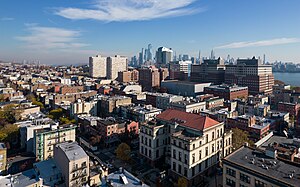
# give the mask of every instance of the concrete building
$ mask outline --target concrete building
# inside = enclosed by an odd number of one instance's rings
[[[159,87],[160,85],[160,74],[157,68],[153,66],[147,68],[145,68],[147,67],[138,69],[139,73],[139,84],[141,84],[143,88],[143,90],[150,91],[155,87]]]
[[[37,159],[41,161],[53,157],[53,153],[54,147],[55,145],[60,143],[69,141],[74,142],[76,137],[76,126],[74,125],[60,125],[62,126],[39,129],[34,131],[34,144],[33,149]]]
[[[109,117],[114,113],[118,113],[121,106],[124,106],[131,105],[131,98],[124,96],[105,96],[107,97],[102,97],[101,100],[98,101],[98,107],[99,109],[98,116],[103,117]]]
[[[225,83],[230,84],[236,84],[240,86],[247,86],[249,90],[249,94],[255,95],[260,94],[272,94],[272,88],[274,84],[274,77],[272,73],[272,66],[270,65],[263,65],[260,59],[255,59],[255,57],[251,58],[253,59],[238,59],[236,65],[226,65],[225,76]]]
[[[151,105],[145,105],[143,106],[139,105],[135,106],[127,106],[121,107],[121,113],[124,118],[140,122],[141,123],[153,120],[156,116],[162,112],[162,109],[160,109],[156,108]]]
[[[194,97],[203,93],[205,87],[211,86],[211,83],[197,83],[185,81],[171,80],[166,80],[161,82],[161,88],[163,88],[167,90],[167,93],[185,96],[190,97]]]
[[[239,98],[248,98],[248,87],[242,87],[235,85],[229,86],[231,85],[211,85],[213,86],[205,87],[204,89],[204,93],[209,94],[213,94],[214,96],[218,96],[225,99],[226,100],[233,100]]]
[[[22,149],[26,149],[27,152],[34,152],[33,146],[34,144],[34,131],[39,129],[50,128],[50,126],[58,126],[58,123],[55,123],[52,119],[48,118],[40,118],[36,117],[36,119],[14,123],[19,127],[20,131],[20,141],[21,147]]]
[[[75,142],[67,142],[56,145],[54,149],[54,159],[55,161],[60,167],[63,178],[67,187],[78,186],[82,186],[88,183],[88,178],[90,173],[89,166],[89,157],[81,147]]]
[[[95,77],[96,78],[100,77],[102,78],[107,77],[107,57],[102,57],[101,55],[97,55],[94,57],[89,57],[89,73],[91,77]]]
[[[223,166],[223,186],[229,186],[233,187],[240,186],[253,186],[266,187],[270,186],[277,187],[290,187],[299,186],[299,180],[297,176],[300,174],[300,170],[299,166],[294,165],[286,160],[280,159],[276,159],[276,151],[268,150],[270,151],[255,150],[248,147],[242,147],[236,151],[222,160]]]
[[[107,78],[113,80],[117,79],[118,75],[118,71],[119,72],[127,71],[128,66],[128,62],[126,57],[122,57],[118,55],[113,56],[115,57],[107,57]]]
[[[4,173],[6,170],[6,163],[7,155],[7,151],[6,147],[4,143],[0,143],[0,175]]]
[[[212,167],[219,163],[219,160],[231,153],[232,132],[225,133],[224,124],[207,117],[175,110],[169,109],[157,116],[156,121],[151,121],[146,124],[141,125],[140,135],[140,154],[149,160],[153,164],[162,157],[166,155],[166,163],[171,166],[170,175],[176,179],[183,176],[188,182],[188,186],[199,186],[203,185],[203,176],[212,172],[211,167]]]
[[[191,113],[199,113],[206,110],[206,102],[199,102],[195,100],[187,99],[186,100],[175,102],[173,102],[170,104],[170,108],[186,112]]]
[[[191,74],[191,78],[190,78],[192,82],[196,82],[205,83],[210,82],[216,84],[220,84],[224,83],[224,74],[225,68],[224,61],[220,58],[218,59],[206,59],[200,64],[194,64],[192,65]]]
[[[94,116],[98,115],[97,114],[97,106],[98,100],[85,101],[80,99],[79,99],[75,102],[70,104],[70,116],[73,117],[76,115],[84,114],[88,114]]]

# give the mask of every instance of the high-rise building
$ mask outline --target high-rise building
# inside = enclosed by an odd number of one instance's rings
[[[115,80],[118,76],[118,72],[127,71],[128,66],[127,62],[127,58],[126,57],[118,56],[120,55],[116,55],[113,57],[107,57],[107,78],[110,79]]]
[[[96,55],[95,57],[89,57],[89,72],[91,77],[96,77],[94,78],[102,77],[102,78],[106,77],[106,60],[107,58],[100,55]]]
[[[272,71],[272,66],[270,65],[266,65],[262,64],[261,60],[254,57],[251,59],[238,59],[236,65],[230,64],[231,65],[226,65],[225,76],[225,83],[230,84],[236,84],[240,86],[247,86],[249,89],[249,94],[255,95],[258,94],[271,94],[272,92],[272,87],[274,84],[274,77]]]
[[[162,47],[158,48],[158,49],[156,53],[156,63],[163,66],[164,65],[168,64],[171,60],[172,62],[173,56],[173,52],[171,48]]]
[[[191,74],[191,81],[194,82],[199,82],[204,83],[211,82],[215,84],[222,84],[224,81],[224,70],[225,68],[224,61],[220,58],[216,59],[207,59],[203,60],[203,63],[194,65],[192,65]]]
[[[153,56],[152,45],[150,44],[148,44],[148,48],[146,50],[146,56],[145,60],[148,61],[152,61],[153,60]]]
[[[142,86],[144,90],[146,90],[151,91],[153,87],[159,87],[160,85],[160,75],[159,71],[156,67],[152,66],[151,67],[147,67],[141,68],[137,71],[139,71],[139,82]]]
[[[190,77],[192,62],[190,61],[171,61],[169,64],[169,69],[170,79],[184,80],[188,80],[189,75]]]

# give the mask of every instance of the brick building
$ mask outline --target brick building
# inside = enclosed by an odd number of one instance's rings
[[[123,83],[132,82],[137,82],[139,79],[139,71],[135,70],[131,70],[133,71],[128,71],[118,72],[118,79],[116,79],[120,82],[125,82]]]
[[[145,90],[150,91],[155,87],[159,87],[160,85],[160,73],[158,69],[156,67],[152,66],[147,68],[142,68],[138,70],[139,72],[139,82],[142,86],[144,91]]]
[[[274,84],[274,77],[272,73],[272,66],[270,65],[263,65],[260,59],[255,59],[255,57],[251,58],[253,59],[238,59],[236,65],[226,65],[225,76],[225,83],[230,84],[236,84],[240,86],[247,86],[249,90],[249,94],[255,95],[260,94],[271,94],[272,92],[272,88]]]
[[[236,85],[231,86],[229,85],[213,85],[215,86],[205,87],[204,89],[204,93],[211,94],[215,95],[213,96],[218,96],[225,99],[226,100],[233,100],[237,98],[247,98],[248,96],[248,87],[240,87]]]

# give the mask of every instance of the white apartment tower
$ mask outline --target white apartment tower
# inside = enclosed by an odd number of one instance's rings
[[[101,55],[97,55],[93,57],[89,57],[89,72],[91,77],[96,77],[94,78],[102,77],[106,77],[107,75],[107,57],[102,57]]]
[[[128,58],[124,57],[118,55],[113,56],[115,57],[107,57],[107,78],[110,79],[115,80],[118,76],[118,72],[127,71],[127,59]]]

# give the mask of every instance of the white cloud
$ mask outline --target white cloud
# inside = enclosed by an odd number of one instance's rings
[[[29,34],[25,36],[19,36],[15,38],[20,41],[25,42],[25,46],[26,48],[40,51],[59,50],[79,50],[83,47],[85,47],[89,45],[78,41],[81,34],[81,32],[76,30],[70,30],[61,28],[51,27],[43,27],[39,26],[36,24],[26,24]]]
[[[15,19],[11,17],[2,17],[1,19],[0,17],[0,21],[13,21]]]
[[[220,46],[214,47],[217,49],[231,49],[240,48],[253,47],[270,46],[279,45],[295,43],[300,43],[300,38],[280,38],[276,39],[266,40],[257,41],[239,42],[232,43]]]
[[[70,19],[74,20],[91,19],[108,22],[113,21],[127,21],[148,20],[152,19],[170,17],[186,15],[192,14],[204,10],[199,8],[192,8],[191,6],[196,0],[98,0],[94,2],[94,4],[90,9],[78,8],[58,8],[54,13],[57,15]]]

